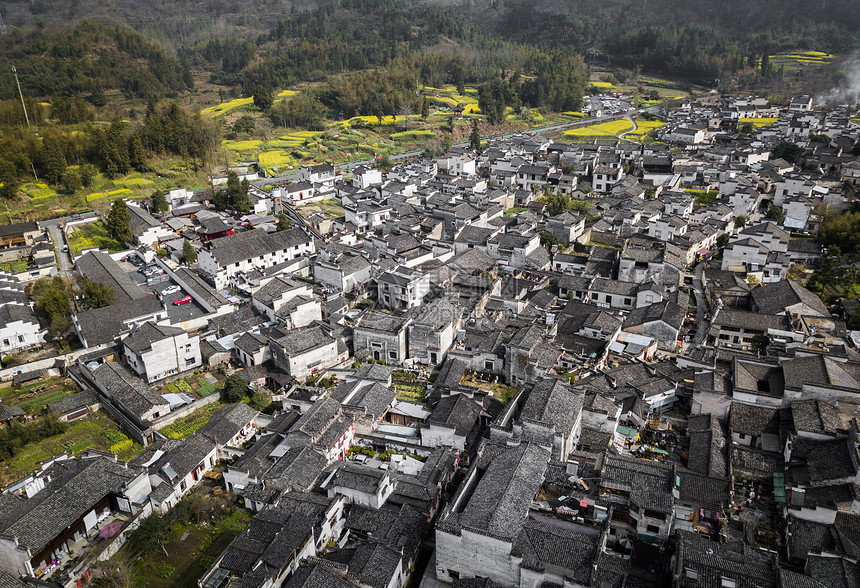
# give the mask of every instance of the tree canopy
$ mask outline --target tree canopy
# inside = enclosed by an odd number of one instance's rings
[[[113,203],[107,218],[106,225],[107,232],[112,238],[121,243],[131,243],[133,238],[130,226],[130,216],[125,201],[121,199],[117,199]]]
[[[81,279],[81,289],[87,303],[92,308],[99,308],[112,305],[117,301],[117,295],[114,289],[107,285],[85,278]]]

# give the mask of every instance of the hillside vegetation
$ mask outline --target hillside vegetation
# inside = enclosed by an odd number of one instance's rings
[[[174,96],[193,87],[193,79],[190,69],[155,43],[139,34],[121,27],[83,21],[72,26],[33,30],[23,33],[16,31],[0,37],[0,61],[16,66],[21,78],[26,81],[27,94],[44,97],[55,95],[89,95],[98,106],[104,104],[104,91],[119,90],[129,95],[140,98],[156,95]],[[3,74],[0,78],[0,98],[17,98],[17,90],[13,76]]]

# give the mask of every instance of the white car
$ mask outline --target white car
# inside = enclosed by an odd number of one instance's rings
[[[181,287],[177,285],[172,285],[162,291],[162,295],[164,296],[173,294],[177,293],[181,291]]]

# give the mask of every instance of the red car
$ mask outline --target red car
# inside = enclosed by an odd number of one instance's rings
[[[184,296],[184,297],[176,299],[173,301],[173,305],[181,305],[186,304],[192,302],[193,298],[189,295]]]

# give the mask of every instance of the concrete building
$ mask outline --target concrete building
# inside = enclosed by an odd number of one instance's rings
[[[319,326],[309,326],[297,330],[270,342],[272,358],[276,366],[291,376],[297,379],[306,378],[317,371],[329,368],[347,359],[349,350],[341,349],[339,341],[325,329]]]
[[[196,335],[191,336],[183,328],[163,326],[150,322],[145,322],[122,341],[125,360],[135,372],[147,382],[152,382],[199,367],[202,363],[199,339]]]
[[[218,289],[226,287],[232,278],[240,273],[269,268],[315,252],[314,241],[300,227],[278,232],[268,233],[262,228],[235,234],[211,241],[208,248],[201,249],[198,256],[198,265],[201,271],[211,278]]]
[[[407,328],[411,323],[411,317],[398,317],[380,312],[368,311],[361,316],[359,323],[353,330],[353,344],[355,356],[365,352],[371,359],[397,365],[402,362],[408,357],[407,336]]]

